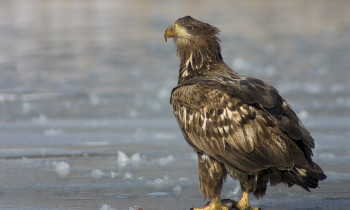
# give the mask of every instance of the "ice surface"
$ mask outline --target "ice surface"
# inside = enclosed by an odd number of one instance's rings
[[[252,205],[268,209],[347,209],[350,205],[350,84],[349,80],[350,58],[350,24],[349,1],[336,0],[331,2],[311,0],[308,4],[298,1],[255,1],[251,3],[226,1],[202,1],[200,10],[190,1],[169,1],[153,0],[138,4],[132,1],[50,1],[40,0],[28,3],[15,0],[2,2],[0,9],[0,49],[4,49],[0,56],[0,209],[90,209],[113,208],[119,210],[139,209],[166,210],[188,209],[192,207],[203,207],[205,203],[199,190],[197,155],[186,143],[174,118],[169,100],[171,90],[177,83],[179,63],[173,42],[163,42],[164,29],[183,13],[205,20],[221,29],[222,54],[226,63],[241,74],[258,77],[273,85],[291,105],[315,139],[314,159],[323,169],[329,178],[309,193],[298,187],[288,188],[283,185],[268,187],[266,196],[259,199],[251,197]],[[227,178],[222,193],[223,198],[238,199],[242,194],[238,183]]]
[[[46,123],[48,120],[47,116],[43,115],[45,114],[41,114],[37,117],[34,117],[32,120],[33,123]]]
[[[241,195],[241,188],[240,184],[236,184],[236,185],[233,190],[230,190],[226,195],[227,198],[231,198],[234,199],[239,200]]]

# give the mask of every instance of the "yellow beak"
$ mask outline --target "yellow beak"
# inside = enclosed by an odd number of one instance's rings
[[[168,27],[167,28],[165,31],[164,36],[165,41],[167,42],[167,38],[172,38],[176,36],[177,36],[176,30],[177,26],[178,25],[173,24],[175,25],[171,25]]]

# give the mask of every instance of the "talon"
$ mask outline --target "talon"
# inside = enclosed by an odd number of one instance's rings
[[[189,210],[228,210],[232,207],[233,207],[236,202],[228,199],[224,199],[220,201],[217,201],[216,199],[211,202],[212,203],[208,202],[203,208],[192,208]]]

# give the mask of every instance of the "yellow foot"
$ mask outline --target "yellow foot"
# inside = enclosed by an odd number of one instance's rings
[[[242,198],[236,203],[235,208],[239,210],[259,210],[259,208],[251,208],[249,203],[248,196],[248,192],[250,191],[246,190],[248,191],[243,191]]]
[[[237,202],[233,200],[228,199],[224,199],[222,200],[221,201],[222,205],[226,206],[230,210],[236,210],[234,209],[239,210],[262,210],[259,208],[251,208],[249,204],[250,203],[243,203],[242,201],[238,202]],[[245,205],[242,205],[243,204]]]
[[[202,208],[192,208],[189,210],[262,210],[259,208],[251,208],[248,203],[248,206],[244,206],[241,204],[243,204],[242,202],[240,203],[233,200],[227,199],[223,199],[220,204],[219,206],[217,202],[215,205],[213,201],[213,203],[209,203],[205,206]]]
[[[208,205],[207,205],[200,209],[201,208],[193,208],[190,210],[229,210],[229,208],[227,206],[223,205],[222,204],[220,200],[214,199],[216,200],[214,200]]]
[[[221,206],[223,205],[219,206],[213,207],[209,205],[204,206],[206,207],[200,208],[191,208],[191,210],[229,210],[229,208],[225,206]]]
[[[260,210],[260,208],[251,208],[249,203],[242,202],[242,200],[241,200],[233,207],[239,210]]]

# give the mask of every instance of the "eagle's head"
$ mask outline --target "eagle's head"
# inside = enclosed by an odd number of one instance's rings
[[[203,67],[207,67],[210,63],[215,62],[222,60],[219,39],[216,35],[220,32],[217,28],[209,24],[200,21],[195,19],[190,16],[184,16],[186,17],[179,18],[174,24],[169,26],[166,30],[164,36],[165,42],[169,38],[173,38],[177,48],[177,53],[180,59],[182,65],[188,68],[192,68],[194,70],[199,69]]]
[[[216,35],[220,32],[219,31],[216,27],[210,25],[210,24],[202,22],[193,18],[191,16],[187,16],[180,18],[172,25],[167,28],[164,35],[165,41],[167,41],[167,38],[174,38],[176,44],[182,44],[177,42],[195,42],[204,41],[202,42],[209,41],[207,42],[215,41],[219,41]]]

